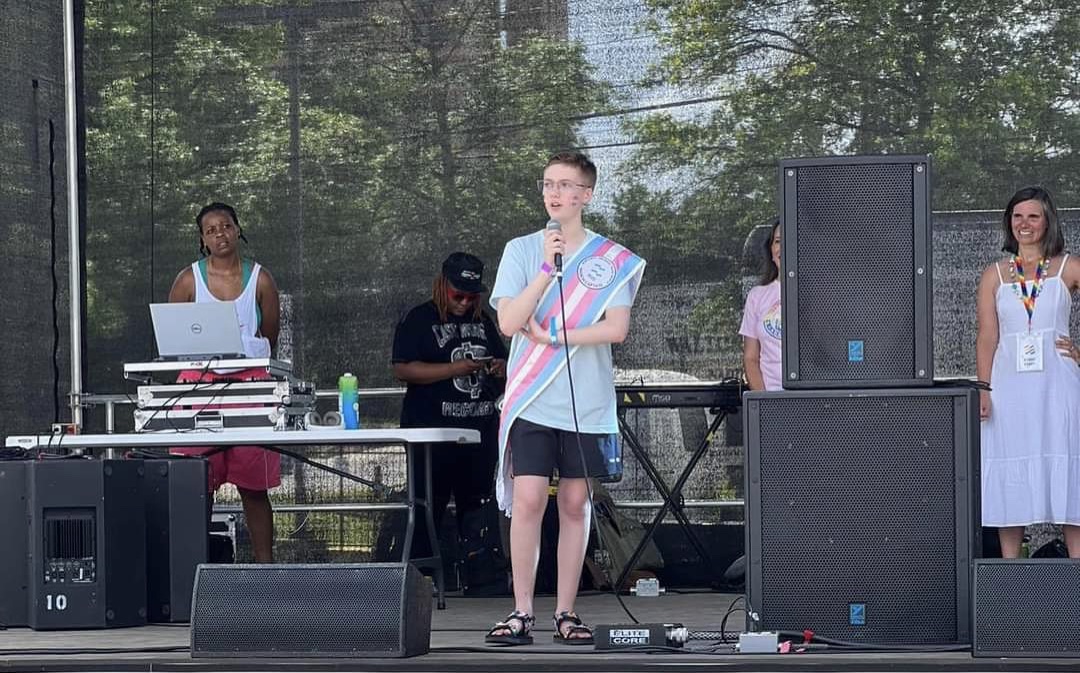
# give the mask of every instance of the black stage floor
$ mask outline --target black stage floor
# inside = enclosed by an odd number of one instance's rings
[[[834,651],[777,655],[739,655],[717,641],[692,641],[678,653],[607,652],[553,644],[551,620],[538,621],[534,645],[510,648],[485,646],[482,638],[491,624],[511,610],[511,598],[467,598],[450,595],[447,610],[433,611],[430,654],[407,659],[192,659],[188,651],[189,635],[187,625],[153,625],[139,628],[85,631],[39,632],[26,629],[0,630],[0,671],[171,671],[175,672],[250,671],[419,671],[527,673],[531,671],[589,671],[598,672],[700,670],[748,671],[1080,671],[1080,659],[974,659],[969,652],[854,652]],[[684,592],[653,598],[625,597],[628,606],[640,622],[680,623],[696,631],[719,631],[721,619],[736,595],[711,592]],[[611,594],[591,594],[580,597],[577,610],[590,623],[626,623],[628,619]],[[549,616],[555,607],[553,597],[539,597],[536,613]],[[737,631],[742,622],[729,618],[728,629]]]

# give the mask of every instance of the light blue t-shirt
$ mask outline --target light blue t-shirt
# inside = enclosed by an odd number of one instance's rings
[[[580,346],[574,351],[571,362],[579,429],[582,433],[604,434],[617,432],[616,401],[611,348],[609,344]],[[538,272],[544,262],[543,251],[544,234],[542,230],[510,240],[505,246],[490,299],[491,306],[497,310],[499,299],[517,297]],[[534,401],[520,413],[520,417],[537,424],[569,431],[574,431],[569,385],[565,368]],[[632,307],[637,284],[631,281],[618,290],[608,307]],[[512,355],[520,352],[519,340],[528,338],[521,334],[515,334],[511,349]],[[564,261],[568,265],[579,252],[586,247],[584,242],[572,256]],[[586,230],[586,242],[596,234]],[[508,370],[514,367],[511,361]]]

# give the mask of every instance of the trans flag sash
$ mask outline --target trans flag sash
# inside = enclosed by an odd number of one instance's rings
[[[630,283],[631,297],[636,293],[646,262],[626,248],[598,234],[592,234],[564,266],[564,291],[567,329],[586,327],[598,321],[620,289]],[[501,411],[499,435],[499,462],[496,474],[496,498],[499,506],[509,517],[512,503],[512,482],[508,440],[509,430],[516,419],[562,372],[568,361],[565,345],[537,344],[521,333],[512,338],[507,377],[507,383]],[[562,330],[558,282],[551,282],[541,298],[533,316],[541,326],[548,329],[549,321],[555,321],[560,335]],[[569,358],[573,356],[581,346],[571,346]]]

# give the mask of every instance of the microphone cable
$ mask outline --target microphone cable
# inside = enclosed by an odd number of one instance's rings
[[[571,412],[579,458],[584,476],[586,488],[590,523],[597,536],[597,546],[602,554],[607,550],[599,524],[594,503],[594,494],[582,443],[577,411],[576,406],[576,398],[570,356],[570,348],[567,337],[566,316],[562,264],[556,266],[556,279],[558,286],[561,326],[563,337],[563,347],[566,354],[566,370],[570,396]],[[610,578],[611,591],[618,603],[632,623],[636,624],[640,623],[625,603],[615,582],[621,572]],[[587,555],[588,545],[588,537],[586,537],[585,545]]]

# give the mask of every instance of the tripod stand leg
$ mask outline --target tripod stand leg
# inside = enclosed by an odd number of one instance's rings
[[[689,521],[685,515],[681,492],[696,466],[707,450],[714,434],[726,416],[718,413],[670,491],[666,486],[659,472],[647,455],[636,436],[626,423],[622,415],[619,419],[619,425],[627,444],[661,495],[663,500],[660,508],[648,526],[644,535],[620,573],[614,585],[617,588],[622,586],[670,509],[677,520],[691,544],[695,549],[704,563],[715,572],[711,559],[700,539],[694,532]]]

